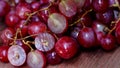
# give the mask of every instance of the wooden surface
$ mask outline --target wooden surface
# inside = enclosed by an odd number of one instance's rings
[[[82,51],[79,55],[72,59],[67,61],[64,61],[60,64],[56,65],[48,65],[47,68],[120,68],[120,47],[117,48],[117,49],[111,52],[106,52],[101,49],[99,49],[95,51],[89,51],[91,52],[87,51],[86,53],[86,51]],[[0,61],[0,68],[30,68],[26,66],[18,67],[13,67],[11,64],[7,63],[1,63]]]

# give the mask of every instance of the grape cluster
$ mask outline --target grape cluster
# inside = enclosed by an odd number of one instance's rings
[[[51,64],[53,65],[58,64],[62,62],[62,60],[67,60],[72,58],[77,54],[78,54],[81,48],[90,49],[95,47],[99,47],[105,50],[105,51],[109,51],[113,50],[119,46],[120,42],[120,0],[0,0],[0,23],[1,23],[5,24],[6,28],[2,29],[1,28],[2,32],[0,34],[1,45],[0,48],[0,60],[5,63],[9,62],[14,66],[21,66],[27,63],[27,65],[31,68],[43,68],[47,66],[47,64]]]

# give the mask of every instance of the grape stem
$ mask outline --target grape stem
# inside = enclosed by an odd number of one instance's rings
[[[107,27],[106,27],[102,30],[107,33],[111,30]]]
[[[28,46],[31,50],[32,52],[34,50],[29,43],[29,41],[24,42],[26,41],[24,40],[21,41]]]
[[[32,34],[34,35],[30,35],[20,39],[21,40],[22,40],[35,36],[39,35],[37,34]]]
[[[57,41],[59,39],[57,35],[53,33],[52,35],[54,36]],[[51,33],[51,31],[47,31],[45,32]]]
[[[79,18],[79,19],[72,24],[68,25],[71,26],[73,26],[78,23],[80,23],[78,22],[82,23],[83,27],[85,27],[84,23],[80,22],[81,21],[81,17],[82,18],[87,14],[93,10],[91,9],[87,11]]]
[[[56,34],[53,34],[56,39],[58,40],[59,39]]]
[[[110,30],[108,34],[111,34],[116,28],[117,24],[120,20],[120,17],[116,22],[114,27]]]
[[[17,44],[16,43],[15,41],[17,40],[18,33],[22,31],[18,28],[16,33],[15,34],[14,41],[13,39],[13,44]]]

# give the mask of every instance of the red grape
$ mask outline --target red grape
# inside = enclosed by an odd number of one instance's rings
[[[65,36],[63,37],[62,37],[57,41],[55,45],[55,49],[57,53],[61,58],[65,59],[69,59],[73,57],[74,55],[75,57],[75,53],[76,55],[78,48],[77,50],[78,45],[74,39],[70,37]]]
[[[102,25],[102,22],[96,20],[96,21],[93,22],[92,26],[95,32],[101,32],[105,33],[104,30],[106,27],[103,23]]]
[[[85,0],[85,2],[82,8],[84,10],[88,10],[92,8],[92,1],[94,0]]]
[[[41,32],[45,32],[47,29],[47,27],[44,23],[40,22],[33,22],[29,24],[28,27],[28,34],[32,35],[37,34],[39,34]]]
[[[105,12],[103,13],[96,13],[96,18],[103,23],[109,25],[111,22],[112,21],[114,20],[114,14],[113,10],[110,9]]]
[[[25,0],[12,0],[14,3],[16,5],[22,2],[25,2]]]
[[[4,45],[2,46],[0,46],[0,60],[3,62],[9,62],[8,59],[7,54],[8,56],[8,52],[9,46],[7,45],[2,44]]]
[[[4,22],[8,25],[6,26],[14,27],[18,22],[19,24],[20,19],[18,15],[16,14],[14,10],[13,10],[11,11],[7,14],[7,15],[5,19],[6,22]]]
[[[35,0],[25,0],[25,2],[30,4],[31,3],[37,1]]]
[[[31,6],[29,4],[25,3],[19,3],[16,7],[16,13],[21,19],[25,19],[29,16],[26,15],[29,14],[33,11],[31,11]]]
[[[49,2],[49,0],[40,0],[40,4],[42,5],[50,3]]]
[[[49,51],[46,55],[47,61],[48,63],[53,65],[58,64],[62,61],[61,57],[54,51],[50,52]]]
[[[108,9],[109,3],[109,1],[107,0],[94,0],[92,1],[93,9],[94,11],[99,12],[104,12]]]
[[[43,53],[37,50],[33,51],[32,51],[28,53],[27,58],[27,63],[30,68],[44,68],[46,64],[46,59]]]
[[[97,41],[96,35],[92,28],[86,27],[84,28],[79,32],[78,36],[78,40],[81,45],[82,46],[86,48],[90,48],[96,46],[96,39]]]
[[[39,2],[33,2],[31,3],[32,11],[36,11],[40,9],[40,5],[41,6]]]
[[[4,0],[0,0],[0,17],[5,16],[10,10],[10,5],[5,1]]]
[[[77,8],[80,9],[83,7],[86,0],[74,0],[77,5]]]
[[[8,50],[8,59],[11,64],[15,66],[20,66],[24,64],[26,60],[26,53],[24,49],[20,46],[16,45],[12,45]]]
[[[31,18],[31,21],[34,22],[40,22],[41,20],[38,14],[35,15],[34,14]]]
[[[66,18],[62,15],[58,13],[54,13],[50,15],[48,19],[48,26],[49,28],[53,33],[60,34],[66,31],[68,26],[68,23]]]
[[[44,32],[46,33],[39,33],[37,37],[35,39],[35,47],[39,50],[44,52],[49,51],[53,49],[55,44],[55,39],[50,33]]]
[[[75,0],[62,0],[59,4],[59,9],[61,13],[67,17],[71,17],[75,15],[77,11],[77,7],[75,2],[73,1]]]
[[[71,31],[71,37],[76,38],[76,40],[81,29],[80,27],[74,27]]]
[[[114,49],[115,49],[116,45],[116,42],[115,37],[110,34],[108,34],[104,36],[101,40],[101,45],[104,50],[110,51]]]
[[[9,28],[4,29],[2,32],[1,36],[3,43],[8,44],[11,42],[13,37],[14,37],[15,31],[14,29],[9,27]]]

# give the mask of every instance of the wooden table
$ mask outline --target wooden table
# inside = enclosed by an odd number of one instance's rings
[[[110,52],[106,52],[101,49],[100,49],[93,51],[82,51],[79,55],[74,58],[70,60],[64,61],[60,64],[56,65],[48,65],[47,68],[120,68],[120,47],[119,47],[115,50]],[[7,63],[1,63],[0,61],[0,68],[30,68],[26,66],[18,67],[13,67],[11,64]]]

